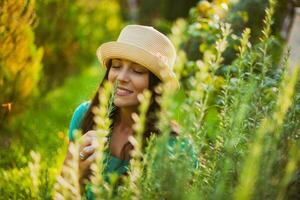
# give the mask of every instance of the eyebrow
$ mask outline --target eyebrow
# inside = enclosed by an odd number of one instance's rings
[[[119,59],[111,59],[113,63],[113,61],[116,61],[121,62],[121,60]]]

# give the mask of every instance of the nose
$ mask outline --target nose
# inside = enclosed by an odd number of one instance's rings
[[[129,80],[129,74],[127,69],[125,68],[127,67],[123,67],[118,73],[116,79],[121,82],[123,81],[124,82],[128,82]]]

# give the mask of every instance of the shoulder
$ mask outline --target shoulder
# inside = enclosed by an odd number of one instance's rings
[[[184,149],[193,147],[193,143],[191,138],[186,137],[182,136],[170,135],[169,140],[169,145],[172,146],[177,145],[179,144],[181,149]]]
[[[183,135],[178,136],[170,135],[169,142],[169,154],[172,155],[175,153],[178,153],[183,156],[187,156],[191,162],[192,162],[195,169],[198,169],[200,164],[197,151],[196,149],[197,149],[192,139],[186,136],[181,136]]]
[[[80,128],[81,123],[85,114],[89,108],[90,106],[90,101],[86,101],[77,106],[73,113],[69,127],[68,135],[70,140],[73,141],[74,139],[73,135],[73,131]]]
[[[89,109],[90,105],[90,101],[86,101],[80,104],[80,105],[76,107],[75,111],[73,112],[72,121],[78,122],[82,122],[81,121],[83,118],[88,109]]]
[[[74,114],[78,114],[76,115],[80,114],[85,113],[88,109],[90,105],[90,101],[86,101],[82,103],[78,106],[77,107],[74,112]]]

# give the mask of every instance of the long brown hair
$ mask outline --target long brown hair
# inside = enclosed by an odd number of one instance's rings
[[[146,145],[147,137],[148,139],[151,134],[160,134],[159,128],[158,130],[155,125],[157,121],[157,115],[156,115],[160,108],[159,104],[157,103],[156,98],[156,97],[160,95],[155,91],[155,87],[161,82],[154,74],[150,72],[149,83],[149,89],[152,93],[152,96],[150,102],[151,102],[148,110],[146,116],[147,121],[146,122],[145,127],[145,131],[143,135],[143,147],[147,146]],[[94,96],[86,113],[82,121],[81,125],[81,129],[83,133],[85,133],[90,130],[93,130],[95,127],[95,123],[93,119],[94,118],[94,114],[91,109],[95,106],[99,106],[100,103],[98,98],[99,94],[99,89],[102,87],[105,80],[108,80],[108,75],[111,65],[111,59],[108,63],[108,68],[102,82],[100,83],[99,88]],[[128,155],[129,150],[133,149],[132,143],[128,142],[122,147],[121,155],[121,159],[125,159]],[[112,123],[110,127],[110,132],[111,134],[112,130],[115,120],[115,118],[117,114],[117,110],[116,106],[114,105],[112,106],[116,108],[112,110],[114,111],[110,113],[109,117],[112,121]]]

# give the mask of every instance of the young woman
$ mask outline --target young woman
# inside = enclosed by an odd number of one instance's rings
[[[108,148],[105,173],[115,172],[121,175],[126,173],[130,158],[129,153],[133,147],[128,140],[128,137],[135,134],[132,127],[133,123],[132,114],[137,111],[139,103],[137,96],[148,88],[152,93],[152,97],[149,109],[147,115],[147,121],[145,127],[145,131],[143,136],[145,140],[152,134],[159,134],[159,130],[154,126],[157,120],[155,114],[159,110],[159,106],[155,99],[157,95],[155,88],[160,82],[166,82],[172,89],[176,89],[180,86],[172,69],[175,62],[176,54],[175,48],[169,39],[163,34],[151,27],[138,25],[127,25],[121,32],[117,41],[102,44],[97,51],[97,56],[103,67],[107,68],[104,79],[114,83],[118,80],[118,85],[113,103],[116,109],[111,113],[110,117],[112,121],[108,142]],[[91,144],[96,134],[93,129],[95,124],[93,120],[94,115],[91,108],[99,105],[98,94],[99,96],[99,89],[91,101],[83,103],[75,110],[69,128],[69,134],[70,142],[74,142],[73,130],[77,129],[81,129],[83,134],[80,138],[83,142],[80,147],[79,172],[80,170],[80,184],[84,186],[84,180],[88,179],[90,172],[90,166],[95,158],[95,147]],[[67,154],[66,161],[70,158],[71,154]],[[176,135],[175,131],[170,134]],[[103,81],[99,87],[102,87]]]

